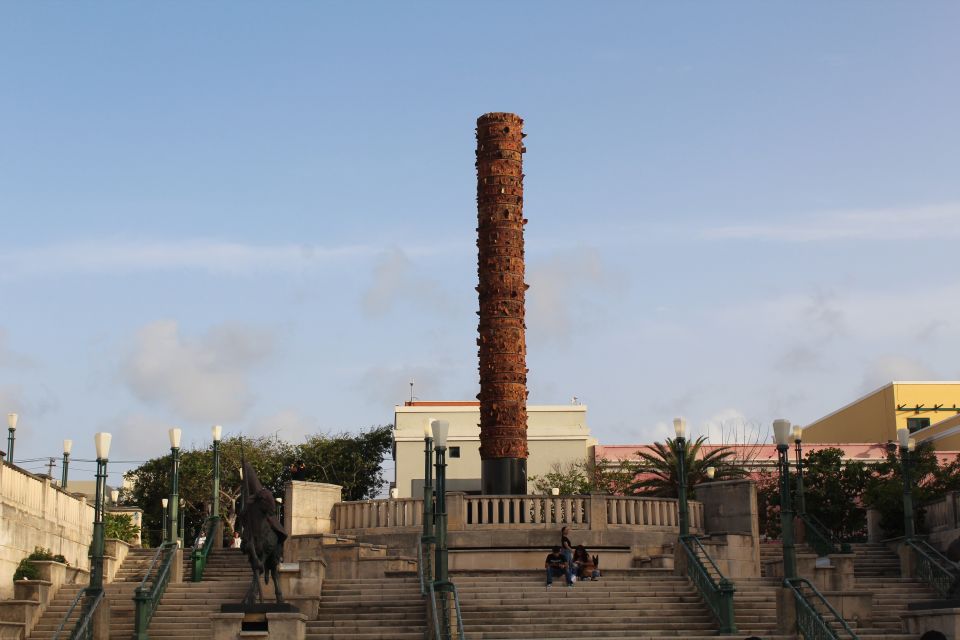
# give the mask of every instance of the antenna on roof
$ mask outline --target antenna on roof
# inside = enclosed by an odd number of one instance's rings
[[[414,393],[414,385],[415,381],[411,378],[409,383],[410,389],[410,401],[411,405],[413,403],[415,398]]]

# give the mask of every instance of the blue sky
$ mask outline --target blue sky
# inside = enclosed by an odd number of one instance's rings
[[[91,458],[94,431],[114,432],[113,459],[140,460],[164,453],[168,425],[182,425],[187,443],[203,444],[214,421],[231,433],[274,434],[290,439],[390,422],[413,377],[420,399],[471,399],[477,391],[474,122],[485,111],[513,111],[525,117],[529,381],[532,403],[585,402],[594,434],[607,445],[662,438],[673,415],[686,414],[695,433],[783,417],[807,423],[891,379],[959,379],[957,321],[960,296],[952,247],[960,235],[960,89],[956,83],[960,5],[932,2],[674,3],[257,3],[6,3],[0,6],[0,305],[0,410],[21,412],[17,458],[58,457],[62,438],[73,437],[76,457]]]

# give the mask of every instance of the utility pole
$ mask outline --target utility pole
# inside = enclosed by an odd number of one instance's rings
[[[48,465],[48,477],[53,478],[53,469],[57,460],[53,457],[49,457],[47,467]]]

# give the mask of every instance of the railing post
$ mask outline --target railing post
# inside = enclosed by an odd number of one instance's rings
[[[147,629],[149,622],[149,609],[150,593],[141,588],[137,588],[134,595],[135,609],[135,619],[134,640],[148,640]]]
[[[733,584],[726,578],[722,578],[719,583],[719,596],[720,624],[720,634],[733,634],[737,633],[737,629],[735,621],[734,604],[734,597],[735,589]]]

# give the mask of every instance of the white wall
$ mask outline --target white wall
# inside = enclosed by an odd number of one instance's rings
[[[450,491],[480,491],[479,424],[479,405],[475,403],[450,404],[419,402],[395,407],[394,431],[396,464],[396,484],[398,497],[421,497],[424,472],[424,428],[432,417],[450,422],[448,447],[460,447],[461,458],[447,457],[447,485]],[[586,423],[586,405],[533,405],[528,407],[528,441],[530,453],[527,464],[528,476],[542,475],[548,472],[555,463],[565,464],[586,459],[590,446],[596,444]]]
[[[8,464],[0,464],[0,598],[10,598],[13,594],[12,577],[19,562],[38,546],[48,549],[54,554],[62,554],[71,566],[89,569],[88,549],[92,539],[94,508],[83,499],[77,499],[53,485],[46,479],[42,480]]]

